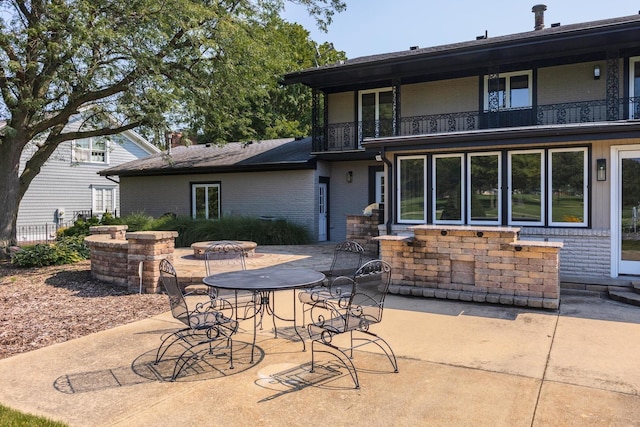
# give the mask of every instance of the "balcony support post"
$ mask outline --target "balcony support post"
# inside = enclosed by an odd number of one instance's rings
[[[606,72],[607,74],[606,85],[607,83],[606,94],[607,121],[611,121],[620,120],[619,109],[619,51],[607,51],[607,67]]]

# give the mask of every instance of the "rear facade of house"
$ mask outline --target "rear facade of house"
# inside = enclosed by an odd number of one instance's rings
[[[520,239],[561,241],[560,268],[561,277],[607,278],[640,275],[640,15],[572,25],[544,25],[544,5],[533,7],[532,31],[492,38],[485,35],[463,43],[358,58],[341,63],[288,74],[284,81],[289,84],[303,83],[314,90],[313,153],[333,166],[332,180],[365,180],[360,190],[367,193],[367,201],[382,203],[385,216],[381,234],[411,234],[410,227],[418,224],[520,227]],[[331,206],[340,205],[337,194],[331,194]],[[355,159],[363,160],[362,167],[355,169]]]

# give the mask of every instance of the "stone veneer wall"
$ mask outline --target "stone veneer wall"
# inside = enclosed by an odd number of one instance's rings
[[[172,231],[150,231],[126,233],[127,225],[122,226],[96,226],[90,228],[91,235],[85,238],[85,242],[90,249],[91,259],[91,270],[92,276],[98,279],[123,286],[127,286],[129,290],[136,291],[140,289],[140,281],[139,268],[142,261],[142,290],[146,293],[160,293],[159,272],[159,264],[161,260],[167,258],[171,260],[173,256],[175,239],[179,233]]]
[[[410,227],[414,236],[379,236],[381,258],[391,264],[393,269],[391,292],[402,294],[449,299],[557,309],[559,305],[560,284],[559,279],[559,252],[562,247],[561,242],[525,241],[518,240],[519,228],[505,227],[485,227],[430,225]]]
[[[347,240],[352,240],[362,245],[365,250],[366,254],[373,258],[378,258],[379,254],[379,242],[375,239],[379,234],[379,227],[380,221],[383,216],[383,210],[375,209],[370,216],[362,215],[347,215]]]

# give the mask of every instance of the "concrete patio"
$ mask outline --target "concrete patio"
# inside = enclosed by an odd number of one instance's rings
[[[235,369],[229,370],[226,359],[207,358],[190,369],[175,382],[165,382],[166,367],[151,364],[161,335],[179,326],[169,313],[0,361],[0,403],[21,411],[49,417],[76,426],[237,425],[448,425],[499,426],[640,426],[640,309],[609,300],[572,293],[562,295],[559,310],[539,310],[390,295],[388,299],[383,322],[374,330],[387,339],[398,356],[399,373],[393,373],[387,359],[368,348],[357,353],[354,360],[359,370],[361,389],[355,390],[348,374],[326,355],[320,355],[320,367],[313,373],[309,372],[310,350],[302,351],[302,344],[292,339],[291,324],[279,323],[279,338],[275,339],[267,324],[258,335],[258,362],[248,363],[252,324],[245,322],[234,339]],[[332,246],[324,245],[310,251],[302,247],[259,247],[254,262],[270,262],[328,268]],[[197,276],[200,266],[185,258],[177,263],[178,272]],[[280,293],[276,301],[279,310],[290,310],[292,293]]]

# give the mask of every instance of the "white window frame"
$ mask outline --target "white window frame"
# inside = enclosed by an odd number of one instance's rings
[[[531,70],[524,71],[521,71],[505,73],[501,73],[497,76],[500,78],[505,78],[505,102],[505,107],[499,106],[498,110],[502,111],[514,109],[532,108],[533,102],[533,90],[532,86],[533,80],[533,74]],[[511,87],[511,78],[526,75],[528,79],[528,105],[523,107],[511,107],[511,101],[510,97],[506,95],[510,93]],[[489,112],[489,75],[484,75],[484,106],[485,112]]]
[[[426,223],[427,211],[427,200],[428,196],[427,191],[427,168],[428,170],[427,162],[428,160],[426,155],[415,155],[413,156],[406,156],[398,157],[397,162],[398,203],[397,204],[397,222],[400,224],[407,224]],[[423,219],[402,219],[401,217],[402,211],[401,211],[403,196],[402,192],[401,175],[402,168],[401,165],[402,161],[409,160],[415,160],[419,159],[423,161],[423,214]]]
[[[375,116],[376,126],[375,137],[378,137],[380,131],[378,125],[380,118],[380,104],[379,100],[381,92],[390,92],[393,94],[393,87],[386,87],[384,88],[379,88],[366,90],[362,90],[358,92],[358,119],[359,123],[362,123],[362,99],[363,95],[368,94],[375,94]]]
[[[545,149],[535,149],[533,150],[525,150],[509,151],[508,154],[508,207],[508,224],[516,226],[520,225],[541,226],[545,226],[546,201],[548,197],[548,193],[545,186],[546,180],[545,171],[546,171],[544,158],[545,154]],[[540,156],[540,166],[541,170],[540,177],[540,221],[525,221],[513,220],[512,215],[513,194],[512,157],[519,154],[537,154]]]
[[[465,224],[466,201],[465,170],[465,155],[462,153],[457,153],[453,154],[441,154],[433,155],[431,167],[432,171],[432,207],[433,205],[432,214],[432,223],[437,224],[462,225]],[[443,158],[460,158],[460,220],[450,220],[436,219],[436,190],[437,186],[436,175],[436,160]]]
[[[375,203],[384,204],[385,194],[385,170],[381,171],[375,171]]]
[[[104,150],[99,150],[94,149],[94,142],[98,139],[93,137],[88,138],[84,138],[80,140],[74,140],[72,143],[72,162],[77,163],[109,164],[109,148],[110,144],[108,139],[102,138],[104,142]],[[104,160],[93,160],[93,153],[96,152],[102,153],[104,151]],[[78,145],[79,141],[89,141],[88,148],[81,147]]]
[[[573,148],[568,148],[548,149],[548,161],[547,170],[549,187],[547,196],[549,200],[548,207],[548,226],[575,227],[584,227],[588,225],[588,212],[589,200],[588,196],[589,192],[588,176],[589,168],[588,149],[585,147],[577,147]],[[552,157],[553,153],[561,153],[564,152],[583,152],[583,222],[570,222],[552,221],[553,217],[552,213],[553,209],[553,176]]]
[[[629,95],[628,93],[629,99],[629,119],[636,119],[640,118],[640,117],[634,117],[634,111],[635,107],[634,102],[635,86],[635,80],[634,76],[635,68],[636,63],[640,62],[640,55],[635,57],[630,57],[629,60]],[[640,103],[640,99],[636,99],[635,103]]]
[[[498,151],[493,152],[478,152],[468,153],[467,164],[467,187],[468,191],[466,192],[467,204],[467,212],[468,224],[473,225],[500,225],[502,222],[502,153]],[[473,157],[482,157],[485,156],[497,156],[498,160],[498,167],[497,171],[498,175],[497,202],[497,220],[493,221],[485,220],[473,220],[471,212],[472,208],[471,200],[472,196],[471,192],[472,186],[472,179],[471,168],[472,164],[471,159]]]
[[[98,214],[102,214],[106,212],[115,212],[117,209],[116,201],[117,203],[117,186],[112,186],[96,185],[91,187],[92,193],[92,212],[94,215]],[[99,210],[96,201],[99,194],[101,194],[102,204],[102,208]],[[108,210],[106,209],[108,198],[111,198],[111,203],[112,209]]]
[[[192,218],[196,219],[196,188],[205,188],[205,190],[211,187],[216,187],[218,191],[217,192],[218,199],[217,203],[218,207],[218,213],[217,218],[221,218],[222,214],[221,209],[221,185],[219,182],[211,183],[191,183],[191,214]],[[205,201],[205,219],[216,219],[211,217],[209,211],[209,205],[208,201]],[[204,191],[207,198],[208,196],[208,191]]]

